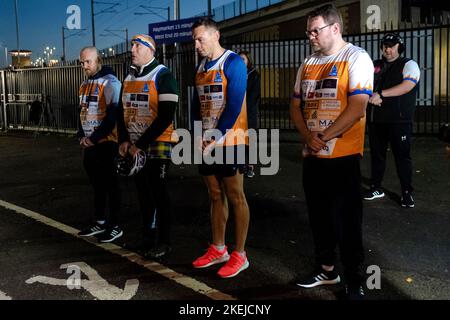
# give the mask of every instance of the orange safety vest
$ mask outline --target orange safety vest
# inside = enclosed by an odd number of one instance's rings
[[[86,137],[90,137],[93,133],[101,124],[106,114],[107,105],[106,104],[106,99],[104,95],[104,89],[109,80],[108,77],[115,77],[112,75],[108,75],[95,80],[88,80],[84,81],[79,90],[81,112],[80,113],[80,119],[82,127]],[[116,125],[111,133],[107,137],[100,140],[99,142],[110,141],[118,142],[117,127]]]
[[[196,86],[200,102],[200,113],[202,120],[202,126],[204,131],[216,128],[219,120],[225,108],[227,99],[227,79],[225,75],[224,68],[225,62],[230,54],[235,54],[228,49],[218,60],[215,65],[208,69],[208,71],[204,71],[207,60],[206,58],[202,60],[196,74]],[[243,144],[248,144],[248,137],[246,133],[248,128],[247,119],[247,113],[246,98],[244,97],[241,111],[231,131],[227,133],[223,142],[216,144],[218,145],[231,146]]]
[[[122,102],[123,102],[125,124],[130,137],[131,142],[134,144],[151,125],[158,115],[158,92],[156,84],[156,79],[159,72],[168,67],[160,64],[145,76],[139,77],[129,74],[123,84]],[[178,141],[171,136],[174,131],[174,124],[172,123],[156,141],[163,142],[175,143]]]

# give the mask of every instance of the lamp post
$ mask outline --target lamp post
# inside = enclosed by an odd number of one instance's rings
[[[112,35],[125,40],[126,47],[126,51],[127,53],[129,48],[128,45],[128,38],[129,38],[128,34],[128,30],[127,28],[125,29],[115,29],[117,30],[106,29],[103,31],[110,33],[108,34],[100,34],[100,36],[110,36]],[[123,38],[116,34],[115,32],[125,32],[125,38]]]
[[[62,62],[65,62],[66,58],[66,42],[65,40],[73,36],[78,36],[82,35],[82,32],[88,30],[84,28],[77,31],[79,32],[72,34],[66,36],[65,31],[69,31],[71,30],[63,26],[62,27],[62,47],[63,49],[61,59]]]
[[[62,26],[62,39],[63,51],[61,59],[64,64],[65,61],[65,31],[66,27]]]
[[[94,0],[91,0],[91,15],[92,33],[92,44],[95,48],[96,43],[95,42],[95,20],[94,15],[95,17],[94,10]]]
[[[3,47],[4,48],[5,56],[5,68],[9,67],[8,66],[8,57],[7,48],[1,41],[0,43],[0,47]]]
[[[19,28],[18,11],[18,7],[17,0],[15,0],[15,8],[16,26],[16,38],[17,42],[18,58],[18,64],[20,67],[20,49],[19,32]]]

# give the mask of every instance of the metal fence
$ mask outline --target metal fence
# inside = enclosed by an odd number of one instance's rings
[[[218,22],[222,21],[243,15],[278,3],[284,2],[286,0],[236,0],[232,2],[213,9],[212,12],[212,16],[214,20]],[[201,16],[207,16],[209,12],[204,12],[198,15]]]
[[[8,128],[16,128],[33,127],[29,117],[30,103],[12,104],[14,95],[32,94],[44,96],[54,117],[46,116],[40,126],[57,130],[75,130],[77,125],[78,88],[84,78],[81,68],[75,65],[70,66],[12,71],[4,71],[6,98],[2,95],[2,105],[6,104],[6,120],[2,111],[1,122],[6,123]],[[259,117],[259,128],[293,129],[289,114],[289,104],[299,66],[310,53],[310,47],[307,39],[275,40],[261,38],[248,41],[239,41],[239,39],[224,39],[224,46],[236,51],[249,50],[253,56],[255,65],[261,76],[261,92],[262,96]],[[414,130],[416,134],[435,134],[442,123],[449,122],[449,94],[450,78],[449,61],[450,25],[446,24],[438,26],[397,30],[405,40],[406,56],[414,59],[419,64],[421,71],[417,101]],[[164,61],[173,72],[178,81],[180,90],[180,107],[177,114],[177,126],[187,128],[189,121],[189,89],[194,85],[195,67],[198,61],[191,43],[177,46],[167,46],[165,52],[159,51],[157,56],[160,61]],[[380,40],[383,36],[384,32],[376,32],[345,36],[346,40],[365,49],[374,60],[380,58],[381,53],[379,49]],[[105,63],[113,67],[119,79],[123,80],[130,62],[129,54],[118,57],[105,59]]]
[[[421,70],[421,76],[417,98],[414,132],[420,134],[436,134],[440,124],[449,121],[449,83],[450,79],[449,58],[449,24],[441,26],[396,30],[405,40],[405,56],[413,59],[418,63]],[[255,65],[261,75],[261,81],[262,101],[260,109],[260,127],[269,128],[294,129],[289,117],[289,103],[292,93],[298,69],[302,61],[311,53],[308,39],[303,39],[263,41],[256,39],[248,42],[238,43],[230,43],[229,47],[237,51],[244,49],[252,53]],[[355,35],[346,35],[343,39],[365,49],[373,59],[381,59],[380,41],[386,32],[374,32]]]
[[[9,130],[14,129],[47,131],[68,132],[74,132],[77,128],[79,109],[79,87],[84,79],[83,70],[78,66],[65,66],[59,67],[24,69],[12,71],[2,71],[5,78],[5,95],[1,94],[2,106],[2,128]],[[114,69],[118,76],[123,78],[124,72],[124,63],[112,63],[108,65]]]

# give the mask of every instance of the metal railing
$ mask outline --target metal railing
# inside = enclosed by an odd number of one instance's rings
[[[65,66],[61,67],[39,68],[10,71],[2,71],[5,75],[6,89],[7,95],[1,94],[2,108],[2,114],[6,115],[6,119],[2,119],[2,128],[9,130],[19,129],[24,130],[31,130],[65,132],[73,132],[77,130],[79,109],[79,87],[85,78],[82,69],[78,66]],[[124,74],[123,63],[114,63],[110,65],[119,77],[123,78]]]
[[[237,0],[230,3],[212,9],[212,16],[214,20],[218,22],[222,21],[243,15],[272,5],[286,1],[287,0]],[[209,12],[203,12],[197,16],[207,16]]]
[[[259,127],[264,128],[293,129],[289,114],[289,105],[298,69],[300,65],[311,52],[308,39],[272,40],[254,38],[250,41],[241,41],[235,39],[224,39],[224,46],[235,51],[248,50],[253,56],[254,64],[261,75],[261,102],[259,116]],[[406,57],[412,58],[419,64],[421,71],[417,101],[414,131],[419,134],[436,134],[440,125],[449,121],[449,103],[450,73],[449,65],[450,25],[445,25],[397,30],[405,40]],[[56,119],[56,124],[45,124],[55,130],[73,130],[77,128],[78,106],[78,89],[84,78],[83,72],[79,66],[71,66],[11,71],[2,71],[5,81],[6,98],[2,95],[2,105],[6,103],[7,119],[2,115],[1,120],[18,126],[29,121],[25,112],[14,111],[10,109],[20,107],[12,105],[8,99],[9,95],[26,94],[43,94],[48,100]],[[194,86],[195,66],[198,62],[192,43],[177,46],[167,46],[165,58],[158,50],[157,57],[161,62],[165,61],[177,79],[180,90],[180,106],[177,113],[177,126],[187,128],[189,121],[188,109],[189,101],[188,88]],[[365,49],[373,59],[378,59],[381,54],[379,44],[385,32],[375,32],[344,36],[346,40]],[[106,64],[112,66],[121,81],[125,78],[130,61],[129,55],[104,59]],[[14,122],[8,118],[14,115]]]
[[[430,26],[419,28],[406,28],[396,31],[404,38],[406,51],[404,55],[415,60],[419,65],[421,72],[421,78],[418,87],[414,132],[420,134],[436,134],[440,125],[449,121],[450,62],[449,58],[450,42],[450,24],[436,26]],[[250,41],[240,41],[235,38],[225,46],[236,51],[245,50],[250,51],[254,59],[254,64],[261,75],[261,89],[262,97],[260,111],[260,127],[269,128],[294,129],[289,117],[289,105],[298,69],[303,60],[311,53],[308,39],[276,40],[268,40],[255,38]],[[344,35],[345,40],[365,49],[374,60],[381,58],[380,42],[386,31],[381,31],[351,35]]]

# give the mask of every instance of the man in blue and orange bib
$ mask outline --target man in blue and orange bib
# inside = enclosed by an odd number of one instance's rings
[[[216,24],[212,19],[203,18],[198,21],[192,27],[196,50],[203,58],[197,69],[195,80],[196,88],[193,101],[192,118],[196,123],[201,122],[203,137],[196,137],[200,142],[204,155],[208,152],[225,155],[224,161],[218,161],[212,164],[202,163],[199,167],[199,171],[203,178],[208,189],[211,207],[212,243],[205,254],[193,262],[194,268],[205,268],[218,263],[228,262],[218,270],[218,275],[223,278],[233,277],[250,266],[245,251],[245,244],[247,236],[249,223],[249,210],[243,187],[243,170],[245,163],[245,155],[238,157],[233,156],[226,159],[227,152],[231,150],[235,155],[244,150],[247,143],[245,136],[247,129],[246,94],[247,76],[246,65],[236,53],[222,48],[219,42],[220,33]],[[235,232],[236,246],[234,251],[229,256],[225,240],[225,231],[229,213],[228,208],[228,200],[232,206],[235,217]],[[221,137],[213,137],[212,132],[219,132]]]
[[[83,163],[94,190],[95,223],[78,234],[82,236],[97,236],[100,242],[111,242],[123,235],[123,231],[118,227],[118,214],[120,207],[120,194],[119,183],[115,172],[114,161],[118,151],[117,136],[117,128],[116,124],[121,86],[112,69],[102,65],[102,61],[97,49],[93,47],[86,47],[80,51],[80,62],[87,78],[80,87],[80,119],[78,135],[83,151]],[[106,205],[107,199],[109,204],[109,218],[106,217]]]
[[[147,161],[142,170],[137,173],[135,179],[143,222],[143,242],[140,248],[144,256],[151,259],[160,258],[170,251],[171,240],[170,236],[171,202],[167,182],[167,175],[171,161],[172,145],[177,142],[173,138],[175,113],[178,105],[178,90],[177,83],[169,69],[155,59],[156,43],[152,37],[143,33],[132,38],[132,64],[130,73],[123,82],[122,103],[123,109],[119,118],[119,153],[123,156],[129,154],[134,157],[139,152],[144,151],[147,155]]]
[[[314,53],[305,59],[298,72],[291,107],[291,117],[304,142],[303,182],[310,223],[312,228],[317,268],[313,274],[297,282],[299,286],[307,288],[340,283],[340,278],[334,269],[336,248],[338,244],[344,271],[348,298],[361,299],[364,294],[363,290],[362,265],[364,259],[362,236],[362,213],[363,209],[360,191],[361,176],[360,169],[360,159],[363,153],[365,125],[365,110],[373,89],[373,64],[368,54],[362,49],[344,41],[342,37],[342,17],[334,5],[325,5],[311,12],[308,16],[306,33]]]

